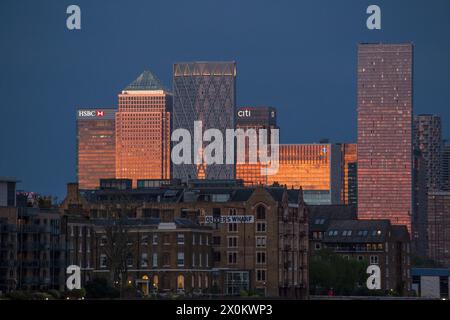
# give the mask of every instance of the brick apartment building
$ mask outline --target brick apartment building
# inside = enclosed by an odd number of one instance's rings
[[[308,295],[308,249],[307,210],[302,198],[301,190],[290,190],[280,187],[243,187],[241,183],[229,180],[201,181],[192,179],[188,185],[175,184],[158,187],[116,190],[110,180],[107,187],[80,194],[75,184],[70,184],[67,197],[60,209],[67,222],[66,233],[69,260],[81,264],[85,279],[99,275],[112,276],[111,265],[116,265],[108,256],[108,245],[111,241],[111,223],[122,223],[127,232],[126,266],[129,283],[134,283],[145,295],[152,290],[192,293],[215,293],[219,295],[237,295],[244,291],[256,291],[263,295],[273,297],[282,296],[304,298]],[[246,223],[236,223],[242,217],[249,219]],[[89,245],[85,242],[90,229]],[[138,185],[149,185],[141,180]],[[235,222],[221,223],[228,219]]]
[[[330,249],[346,258],[366,262],[368,266],[374,264],[379,266],[381,271],[381,286],[384,291],[394,290],[401,294],[407,294],[411,287],[410,262],[410,244],[409,235],[405,226],[392,225],[388,220],[356,220],[356,208],[349,206],[333,205],[331,206],[310,206],[309,223],[310,251],[312,255],[322,249]]]

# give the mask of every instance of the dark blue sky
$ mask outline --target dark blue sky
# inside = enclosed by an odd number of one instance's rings
[[[151,69],[167,86],[171,86],[172,63],[177,61],[200,60],[235,60],[237,64],[237,105],[269,105],[277,107],[282,143],[309,143],[327,137],[335,142],[356,141],[356,47],[358,42],[413,42],[415,46],[414,103],[415,113],[436,113],[443,117],[445,137],[450,138],[450,0],[401,0],[330,0],[287,1],[243,0],[129,0],[125,1],[75,0],[0,0],[0,176],[14,176],[23,181],[18,188],[64,197],[65,183],[75,180],[75,110],[79,107],[107,107],[117,105],[117,93],[145,69]],[[365,27],[366,7],[376,3],[382,8],[382,31],[370,31]],[[80,5],[82,13],[82,31],[66,30],[66,7],[71,4]]]

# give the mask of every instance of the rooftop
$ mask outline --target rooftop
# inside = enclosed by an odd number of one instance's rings
[[[136,91],[157,90],[162,90],[167,91],[167,89],[163,86],[161,82],[151,71],[147,70],[146,70],[141,74],[131,83],[123,90],[128,91]]]

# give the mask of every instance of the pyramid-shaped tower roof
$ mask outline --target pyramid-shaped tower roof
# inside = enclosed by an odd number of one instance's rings
[[[167,91],[167,89],[163,86],[161,82],[151,71],[147,70],[146,70],[141,74],[131,83],[123,90],[135,91],[142,90],[163,90]]]

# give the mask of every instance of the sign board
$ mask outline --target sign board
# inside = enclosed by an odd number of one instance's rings
[[[223,224],[232,223],[254,223],[254,216],[252,215],[234,215],[230,216],[216,216],[218,217],[212,216],[205,216],[205,222],[206,224],[213,223],[225,223]]]

